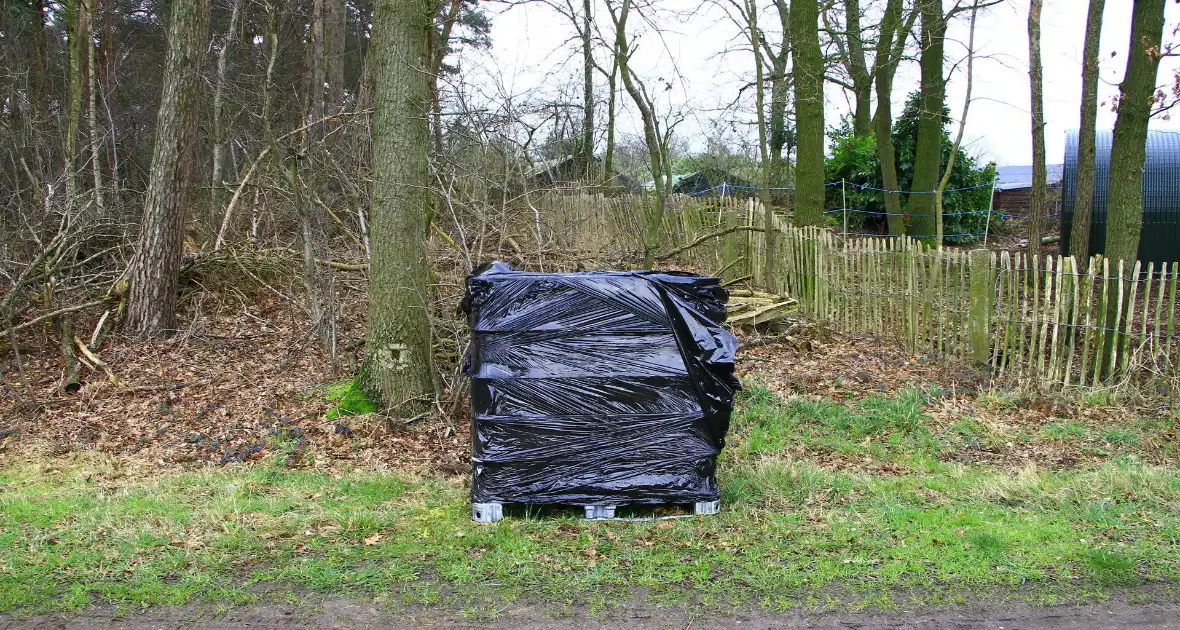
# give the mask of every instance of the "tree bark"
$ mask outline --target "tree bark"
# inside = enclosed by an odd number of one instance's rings
[[[755,91],[757,112],[756,116],[759,142],[761,184],[759,197],[762,205],[765,251],[762,260],[762,274],[759,279],[764,287],[772,288],[775,277],[775,265],[777,254],[777,231],[774,224],[774,211],[772,206],[770,192],[772,167],[767,142],[767,128],[763,62],[761,51],[761,39],[758,23],[758,8],[755,0],[746,0],[746,11],[748,22],[748,33],[755,62]]]
[[[324,118],[325,108],[325,57],[324,0],[313,0],[313,12],[310,32],[311,36],[309,55],[309,64],[308,93],[307,97],[309,120],[318,120]]]
[[[783,34],[778,51],[774,53],[767,44],[763,42],[771,61],[771,93],[770,114],[768,126],[771,169],[771,185],[776,188],[786,187],[789,181],[789,169],[788,156],[784,155],[788,140],[786,124],[786,114],[790,89],[789,75],[787,69],[790,52],[790,10],[786,0],[775,0],[774,4],[779,15],[780,25]],[[770,198],[780,205],[789,205],[789,194],[772,194]],[[782,193],[786,191],[776,191]]]
[[[82,0],[88,18],[85,25],[85,44],[87,51],[88,114],[89,148],[93,186],[93,198],[100,215],[105,215],[104,179],[101,164],[101,142],[97,110],[97,57],[96,52],[94,18],[97,14],[94,10],[95,0]]]
[[[195,146],[199,108],[199,79],[207,40],[209,5],[203,0],[174,0],[168,27],[168,48],[165,64],[163,90],[159,106],[151,166],[137,248],[129,269],[130,286],[124,328],[129,335],[148,338],[162,338],[176,329],[176,309],[179,265],[183,249],[185,210],[189,200],[190,174]]]
[[[373,74],[373,177],[369,228],[371,243],[369,326],[361,375],[363,384],[383,407],[402,417],[410,417],[427,409],[434,391],[428,302],[428,271],[425,248],[430,131],[427,114],[432,79],[428,33],[433,30],[432,0],[378,0],[375,7],[370,62]]]
[[[585,170],[585,182],[594,181],[593,173],[594,169],[594,138],[595,124],[593,72],[594,68],[592,24],[592,0],[584,0],[583,13],[583,22],[581,30],[583,62],[583,102],[582,139],[580,146],[580,156],[583,161]]]
[[[345,72],[346,38],[347,21],[346,0],[327,0],[326,44],[328,95],[330,110],[334,112],[339,110],[344,103],[345,84]]]
[[[69,207],[74,205],[78,181],[76,175],[78,134],[82,112],[83,90],[82,76],[84,71],[82,57],[86,43],[86,8],[82,0],[68,0],[67,5],[68,21],[69,104],[66,137],[65,174],[64,172],[66,201]]]
[[[853,84],[855,101],[853,125],[853,132],[856,137],[867,137],[872,133],[871,114],[871,95],[873,88],[872,82],[865,59],[865,50],[861,28],[861,10],[859,0],[845,0],[846,26],[848,47],[849,69]]]
[[[797,159],[794,216],[796,225],[822,225],[823,219],[824,193],[824,98],[823,94],[824,64],[818,36],[819,0],[794,0],[790,12],[797,136]]]
[[[1040,45],[1040,28],[1042,8],[1042,0],[1031,0],[1028,19],[1029,53],[1029,67],[1031,102],[1031,121],[1033,160],[1033,170],[1028,232],[1028,251],[1030,255],[1037,256],[1041,254],[1041,240],[1047,197],[1047,179],[1045,151],[1043,89],[1042,67]]]
[[[945,80],[943,76],[943,62],[946,19],[942,12],[941,0],[918,0],[921,20],[921,38],[920,79],[921,91],[914,172],[908,206],[908,212],[910,216],[909,233],[913,237],[929,241],[936,237],[936,199],[934,193],[940,177],[943,124],[943,111],[945,99]]]
[[[619,61],[617,52],[613,55],[611,72],[608,78],[608,88],[609,92],[607,118],[606,141],[603,163],[603,181],[611,185],[616,185],[613,164],[615,148],[616,115],[617,101],[617,79],[619,68]]]
[[[1119,261],[1125,261],[1125,278],[1131,282],[1134,263],[1137,257],[1143,217],[1142,185],[1148,127],[1155,99],[1156,81],[1160,59],[1166,0],[1135,0],[1132,12],[1132,26],[1125,74],[1120,87],[1117,116],[1113,133],[1110,163],[1105,250],[1106,257],[1112,261],[1112,269],[1118,270]],[[1107,375],[1114,373],[1114,366],[1109,364],[1113,349],[1123,341],[1123,329],[1108,336],[1104,354]],[[1109,301],[1108,321],[1115,322],[1119,299]],[[1130,298],[1130,292],[1126,292],[1121,305],[1125,314]],[[1126,328],[1125,315],[1118,326]]]
[[[881,24],[881,33],[875,58],[874,69],[877,104],[873,123],[882,175],[883,187],[888,191],[899,190],[895,151],[892,141],[892,115],[891,102],[894,77],[905,43],[906,34],[910,32],[919,12],[913,11],[906,23],[902,24],[903,0],[888,0]],[[900,194],[893,192],[885,192],[886,221],[889,234],[898,236],[905,233],[905,223],[902,216]]]
[[[225,185],[224,177],[225,145],[228,139],[225,111],[224,95],[228,77],[228,55],[237,33],[242,0],[234,0],[229,26],[222,41],[222,46],[217,56],[217,67],[212,102],[212,172],[210,192],[211,216],[216,217],[220,211]]]
[[[626,34],[626,25],[632,0],[623,0],[618,16],[612,15],[616,29],[616,53],[624,86],[639,110],[643,124],[645,143],[648,150],[655,192],[652,208],[647,217],[644,238],[643,268],[651,268],[660,244],[660,234],[667,197],[670,193],[670,165],[667,154],[667,137],[661,134],[652,102],[643,85],[630,68],[628,55],[630,50]]]
[[[1090,242],[1096,163],[1096,120],[1098,104],[1098,90],[1100,42],[1105,0],[1090,0],[1083,55],[1082,92],[1078,145],[1077,183],[1070,237],[1070,254],[1080,263],[1090,258]]]
[[[449,51],[449,42],[451,33],[460,13],[462,6],[462,0],[450,0],[450,5],[442,21],[441,28],[436,32],[433,26],[432,16],[432,28],[428,36],[429,63],[428,67],[431,78],[429,85],[429,99],[435,152],[440,154],[443,150],[443,136],[441,102],[441,93],[439,85],[443,62]]]
[[[1146,140],[1158,70],[1166,0],[1134,0],[1132,29],[1125,76],[1120,86],[1120,95],[1111,151],[1105,254],[1114,263],[1125,259],[1129,268],[1137,256],[1143,217],[1142,190],[1143,169],[1146,158]]]
[[[935,195],[936,215],[937,222],[936,229],[936,243],[941,246],[944,240],[944,212],[943,203],[944,193],[950,181],[957,158],[959,154],[972,99],[974,48],[976,25],[978,10],[978,0],[974,0],[972,7],[969,28],[969,34],[967,47],[966,92],[955,141],[952,146],[950,154],[942,175]],[[1042,129],[1042,169],[1044,168],[1043,151],[1043,126]],[[1041,0],[1033,0],[1034,3]],[[1039,57],[1037,65],[1039,69]]]

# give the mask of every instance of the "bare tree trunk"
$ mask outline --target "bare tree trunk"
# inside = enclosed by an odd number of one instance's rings
[[[346,46],[347,12],[346,0],[327,0],[326,44],[328,95],[331,111],[338,111],[344,104],[345,81],[344,77]]]
[[[1116,270],[1119,261],[1125,261],[1125,278],[1132,280],[1133,264],[1137,257],[1142,227],[1143,211],[1142,185],[1148,127],[1154,100],[1164,24],[1166,0],[1135,0],[1132,12],[1132,24],[1125,76],[1120,86],[1117,117],[1113,133],[1110,163],[1105,250],[1105,256],[1114,263]],[[1113,348],[1123,340],[1122,330],[1108,336],[1104,356],[1110,359]],[[1108,321],[1114,321],[1119,300],[1111,300]],[[1124,298],[1124,308],[1131,295],[1129,291]],[[1113,372],[1114,366],[1107,364],[1107,374]],[[1124,318],[1119,327],[1126,327]]]
[[[444,60],[449,51],[450,36],[461,10],[463,0],[441,0],[451,2],[448,10],[443,18],[440,31],[436,32],[433,26],[428,36],[428,47],[430,58],[428,67],[431,78],[429,86],[430,91],[429,96],[430,111],[433,122],[432,127],[434,138],[434,149],[436,153],[442,153],[444,136],[443,131],[441,105],[441,94],[439,83]]]
[[[937,216],[936,241],[939,246],[943,245],[944,233],[944,221],[943,196],[952,176],[954,167],[959,153],[964,134],[972,97],[975,29],[978,10],[978,0],[974,1],[971,10],[967,51],[966,84],[966,93],[958,130],[948,161],[938,185],[936,196],[936,212]],[[1042,168],[1044,168],[1043,155],[1042,149]],[[1038,2],[1041,0],[1032,0]]]
[[[373,67],[373,178],[370,220],[371,245],[369,327],[361,376],[367,389],[388,409],[406,418],[426,410],[434,393],[428,300],[428,278],[425,247],[430,130],[426,115],[432,78],[428,32],[432,31],[432,0],[377,0],[369,60]]]
[[[640,111],[654,184],[655,196],[652,209],[647,216],[644,239],[643,268],[650,268],[655,261],[655,257],[660,244],[660,231],[663,221],[667,197],[670,193],[670,165],[667,153],[667,136],[661,134],[653,103],[642,83],[630,68],[629,59],[630,50],[626,34],[626,24],[633,0],[624,0],[617,16],[612,14],[616,29],[616,55],[625,88]]]
[[[787,0],[775,0],[774,4],[779,16],[782,38],[777,54],[772,53],[763,41],[763,45],[771,59],[771,92],[770,115],[768,126],[772,187],[781,188],[786,186],[789,181],[789,169],[788,156],[783,155],[787,142],[786,113],[790,89],[790,76],[787,72],[790,50],[790,11]],[[789,202],[789,195],[782,191],[776,191],[781,194],[772,194],[771,199],[785,207]]]
[[[581,158],[584,162],[585,174],[585,181],[593,181],[594,161],[594,142],[595,122],[593,72],[594,68],[592,24],[592,0],[584,0],[583,7],[583,22],[581,30],[583,62],[583,100],[583,116],[582,125]]]
[[[311,41],[309,55],[308,114],[311,121],[323,119],[325,111],[325,53],[324,30],[324,0],[314,0],[311,27]]]
[[[794,215],[796,225],[822,225],[825,193],[824,183],[824,97],[823,93],[824,71],[823,58],[819,43],[818,30],[819,11],[818,0],[793,0],[790,13],[797,134],[798,138]]]
[[[228,139],[228,130],[226,125],[224,95],[227,82],[228,55],[237,33],[242,0],[234,0],[232,8],[230,23],[222,42],[222,46],[217,55],[217,66],[212,103],[212,138],[213,142],[212,149],[211,204],[210,215],[216,217],[222,205],[225,185],[224,177],[225,145]]]
[[[765,251],[762,260],[762,274],[760,280],[764,287],[771,288],[775,275],[774,263],[776,263],[777,239],[770,193],[772,168],[767,141],[767,128],[763,64],[761,49],[761,36],[758,24],[758,8],[755,0],[746,0],[746,13],[748,21],[748,33],[755,61],[755,89],[759,146],[761,183],[759,197],[763,207],[763,219]],[[752,267],[752,259],[746,262]]]
[[[1096,164],[1096,120],[1098,104],[1098,90],[1100,42],[1105,0],[1090,0],[1083,55],[1082,92],[1078,147],[1077,184],[1070,238],[1070,253],[1079,263],[1090,258],[1091,227]]]
[[[69,92],[70,96],[66,134],[65,177],[65,191],[67,203],[73,205],[77,192],[76,168],[77,164],[77,144],[82,107],[83,87],[82,81],[83,65],[82,57],[86,43],[86,8],[82,0],[67,0],[67,10],[69,21],[68,41],[69,53]]]
[[[874,64],[875,87],[877,98],[876,110],[873,121],[883,186],[888,191],[899,191],[895,151],[892,141],[892,114],[891,103],[893,82],[898,64],[905,45],[906,36],[911,30],[918,14],[916,10],[912,11],[908,20],[903,25],[902,16],[904,6],[902,0],[888,0],[881,26],[881,32]],[[905,234],[905,223],[902,216],[900,195],[895,192],[885,192],[886,221],[889,234],[899,236]]]
[[[845,0],[846,24],[850,73],[853,83],[855,101],[853,125],[853,132],[856,137],[868,137],[872,132],[871,118],[871,95],[873,87],[865,59],[865,52],[861,26],[861,10],[859,0]]]
[[[1162,29],[1164,0],[1134,0],[1133,23],[1126,73],[1120,87],[1117,119],[1115,124],[1111,154],[1110,184],[1106,238],[1106,256],[1115,261],[1136,259],[1142,222],[1142,187],[1143,167],[1146,157],[1146,138],[1160,56],[1159,49]]]
[[[608,87],[609,93],[608,102],[606,142],[603,164],[603,181],[615,186],[613,160],[615,149],[616,111],[617,103],[617,79],[619,68],[618,54],[613,55],[611,72],[608,78]]]
[[[940,177],[943,122],[943,110],[945,99],[945,80],[943,76],[943,62],[946,19],[942,12],[942,0],[918,0],[921,19],[921,44],[920,75],[921,92],[914,171],[908,206],[910,235],[925,240],[932,240],[936,235],[936,201],[934,193]]]
[[[176,328],[176,310],[179,266],[183,248],[185,209],[189,201],[190,172],[196,143],[199,97],[199,79],[207,38],[209,5],[203,0],[173,0],[168,29],[168,51],[166,56],[163,89],[159,107],[151,167],[138,245],[129,270],[130,285],[124,328],[130,335],[151,338],[164,337]]]
[[[1033,168],[1028,239],[1028,251],[1030,255],[1037,256],[1041,254],[1041,241],[1047,198],[1047,181],[1044,128],[1043,82],[1040,43],[1040,29],[1043,0],[1031,0],[1028,19],[1029,55],[1030,62],[1029,67],[1031,102],[1031,116],[1033,159]]]
[[[87,69],[88,85],[88,116],[89,150],[93,183],[94,188],[93,195],[95,205],[100,214],[105,216],[105,206],[103,175],[101,164],[101,142],[98,123],[97,108],[97,74],[96,45],[93,40],[95,32],[93,16],[97,14],[93,11],[95,0],[80,0],[86,7],[86,13],[89,19],[86,20],[85,41],[88,57]]]

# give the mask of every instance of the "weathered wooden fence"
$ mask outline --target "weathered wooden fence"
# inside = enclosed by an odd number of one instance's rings
[[[700,238],[736,226],[762,226],[761,207],[753,200],[675,197],[669,203],[661,252],[669,252],[700,241],[671,259],[729,280],[750,277],[774,292],[796,299],[807,316],[840,331],[871,333],[897,340],[916,352],[955,356],[990,368],[994,376],[1059,387],[1180,380],[1180,340],[1176,326],[1180,264],[1126,266],[1097,256],[1081,263],[1065,256],[1031,257],[1022,252],[933,248],[910,238],[843,238],[834,231],[818,228],[794,228],[779,220],[776,251],[767,252],[765,235],[753,230],[732,231],[718,238]],[[603,198],[583,196],[550,199],[544,202],[554,236],[571,246],[600,251],[618,246],[640,252],[648,200],[634,196]],[[767,257],[774,258],[772,278],[763,278]]]
[[[769,288],[800,300],[801,308],[813,318],[841,331],[874,333],[895,339],[918,352],[938,352],[989,366],[996,376],[1059,386],[1095,386],[1121,380],[1141,382],[1179,377],[1176,319],[1180,264],[1112,267],[1111,261],[1096,256],[1081,266],[1070,256],[1027,256],[1023,252],[935,249],[909,238],[867,238],[844,241],[830,231],[814,228],[789,228],[780,232],[778,260],[786,261],[786,267]]]

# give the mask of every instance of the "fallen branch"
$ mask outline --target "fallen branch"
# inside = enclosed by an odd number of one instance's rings
[[[87,360],[95,366],[102,368],[109,380],[112,384],[117,383],[117,378],[107,364],[97,357],[78,336],[74,335],[73,339],[77,348],[84,356]]]
[[[18,325],[10,327],[4,330],[0,331],[0,339],[18,331],[57,317],[66,314],[84,310],[105,304],[106,300],[97,300],[81,304],[62,308],[40,316]]]
[[[674,249],[668,252],[656,256],[655,260],[665,260],[673,257],[689,249],[693,248],[710,239],[720,237],[732,233],[740,231],[763,232],[764,228],[753,226],[734,226],[703,235],[688,244]]]
[[[325,265],[335,269],[355,271],[363,271],[368,269],[369,265],[365,263],[347,263],[316,258],[315,261],[318,264]],[[299,255],[302,253],[290,248],[283,248],[283,251],[293,254]]]
[[[741,277],[721,283],[720,286],[724,287],[746,281],[750,280],[754,277],[751,275],[746,275]]]

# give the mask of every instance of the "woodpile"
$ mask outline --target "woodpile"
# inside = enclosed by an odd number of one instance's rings
[[[771,293],[747,289],[736,289],[731,291],[728,303],[728,317],[727,322],[732,326],[756,326],[780,321],[794,314],[798,309],[798,304],[796,300]]]

